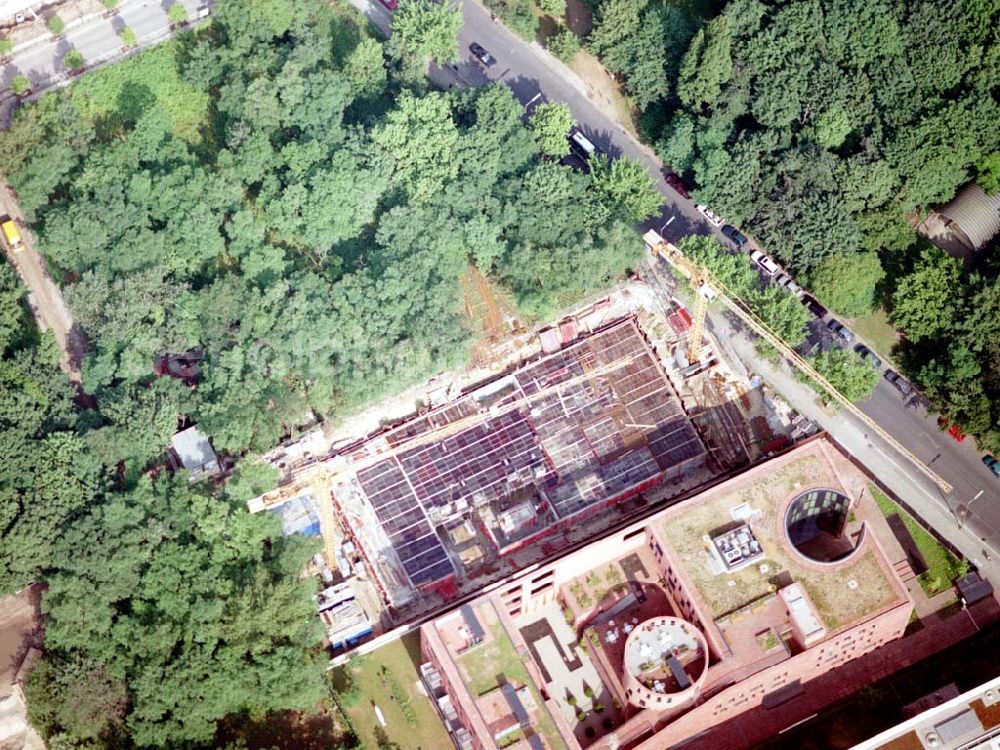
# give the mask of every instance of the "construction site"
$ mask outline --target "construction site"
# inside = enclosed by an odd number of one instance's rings
[[[315,571],[322,579],[316,603],[334,649],[350,648],[370,636],[415,619],[517,571],[550,560],[621,523],[667,505],[790,444],[814,430],[732,360],[703,329],[704,316],[688,310],[650,269],[650,279],[638,279],[548,325],[528,330],[480,277],[463,284],[469,318],[478,323],[470,367],[463,372],[440,374],[420,388],[333,428],[326,426],[272,452],[266,459],[282,473],[278,488],[250,502],[250,510],[281,514],[285,533],[322,534],[324,553],[315,557]]]

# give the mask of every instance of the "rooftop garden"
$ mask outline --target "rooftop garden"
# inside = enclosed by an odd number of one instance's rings
[[[896,594],[890,581],[870,551],[849,563],[831,570],[818,571],[806,566],[784,543],[784,506],[789,497],[809,486],[841,487],[832,468],[821,455],[817,450],[766,474],[747,479],[724,491],[710,493],[706,499],[663,521],[661,528],[715,618],[732,612],[796,580],[805,587],[823,623],[831,630],[857,621],[892,602]],[[731,522],[730,509],[744,502],[762,515],[750,524],[765,553],[765,559],[738,572],[714,574],[709,566],[704,539]]]
[[[456,660],[462,672],[466,686],[474,698],[483,695],[498,687],[502,678],[516,687],[526,686],[531,693],[538,707],[532,714],[532,724],[536,731],[542,735],[549,747],[558,748],[564,744],[539,692],[524,663],[530,656],[519,655],[501,622],[495,618],[484,626],[492,636],[481,644],[464,652]]]
[[[581,611],[587,611],[611,594],[623,594],[627,589],[627,584],[621,568],[616,561],[591,571],[573,580],[567,588]]]

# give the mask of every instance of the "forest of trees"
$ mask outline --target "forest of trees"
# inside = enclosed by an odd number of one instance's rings
[[[1000,451],[1000,353],[993,328],[1000,317],[997,252],[984,254],[967,270],[918,237],[912,224],[973,179],[994,193],[1000,186],[1000,4],[993,0],[964,0],[944,4],[923,0],[734,0],[725,5],[642,0],[599,0],[588,45],[610,69],[623,75],[625,91],[640,110],[640,129],[671,169],[685,176],[695,198],[749,233],[836,313],[858,318],[881,306],[904,337],[893,353],[906,372],[947,416]],[[690,11],[696,6],[711,17],[705,19]]]
[[[325,693],[320,627],[311,601],[312,585],[297,578],[315,545],[282,535],[271,514],[250,516],[244,503],[275,479],[247,460],[222,488],[155,469],[181,418],[197,423],[220,450],[238,456],[269,448],[314,415],[336,416],[467,357],[472,332],[463,317],[459,278],[471,262],[491,276],[529,317],[547,315],[620,277],[643,251],[633,222],[656,204],[650,177],[629,163],[596,165],[593,179],[549,157],[568,116],[557,108],[529,126],[517,101],[504,86],[446,93],[430,90],[421,70],[427,58],[454,55],[455,12],[429,2],[401,16],[398,42],[383,45],[340,8],[294,0],[222,0],[208,26],[87,77],[20,110],[10,131],[0,136],[0,155],[41,248],[88,342],[81,399],[59,367],[53,338],[36,334],[12,270],[0,267],[3,467],[0,471],[0,595],[44,580],[45,653],[28,684],[31,719],[55,748],[199,747],[211,742],[221,717],[318,706]],[[153,374],[156,355],[197,352],[203,357],[196,385]]]

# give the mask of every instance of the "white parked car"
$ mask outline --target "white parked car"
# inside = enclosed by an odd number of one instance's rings
[[[695,208],[714,226],[719,227],[724,223],[724,220],[713,212],[705,205],[696,204]]]
[[[750,255],[751,261],[757,263],[768,275],[773,276],[781,270],[779,265],[760,250],[754,250]]]

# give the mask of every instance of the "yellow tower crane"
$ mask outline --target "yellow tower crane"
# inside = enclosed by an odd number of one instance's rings
[[[696,287],[698,302],[695,313],[695,322],[700,317],[702,326],[693,326],[691,348],[696,347],[700,341],[710,296],[701,292],[707,287],[713,298],[717,298],[732,312],[761,337],[776,348],[798,369],[825,389],[833,399],[867,427],[878,435],[946,493],[950,493],[954,488],[842,394],[825,378],[771,329],[706,269],[687,258],[677,247],[663,239],[656,230],[649,230],[643,237],[650,250],[666,260]]]

